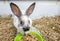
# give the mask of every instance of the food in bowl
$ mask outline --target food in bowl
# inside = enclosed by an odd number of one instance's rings
[[[24,36],[23,37],[20,41],[38,41],[38,39],[35,35],[28,33],[30,34],[28,34]]]
[[[44,41],[42,37],[39,33],[32,31],[31,31],[25,35],[23,35],[20,33],[18,33],[14,39],[14,41],[20,41],[18,40],[23,41],[25,41],[23,40],[28,41]]]

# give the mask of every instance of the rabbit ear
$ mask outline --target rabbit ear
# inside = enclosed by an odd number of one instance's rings
[[[33,11],[35,7],[35,2],[27,9],[26,14],[27,15],[29,16]]]
[[[10,5],[11,9],[16,16],[20,17],[22,15],[21,11],[20,11],[18,6],[16,4],[12,3],[10,3]]]

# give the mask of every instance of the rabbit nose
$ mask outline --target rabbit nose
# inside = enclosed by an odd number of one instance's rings
[[[25,27],[27,28],[23,28],[24,31],[29,31],[30,27]]]

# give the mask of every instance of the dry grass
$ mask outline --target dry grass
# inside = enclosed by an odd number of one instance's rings
[[[33,26],[40,30],[42,37],[43,35],[44,41],[60,41],[60,16],[56,16],[54,17],[44,17],[39,19],[33,20]],[[6,17],[4,18],[0,17],[0,41],[13,41],[13,40],[15,36],[17,31],[16,30],[16,29],[13,24],[12,21],[11,17],[9,16],[10,17]]]
[[[0,17],[0,41],[13,41],[13,39],[15,36],[16,32],[16,28],[13,26],[11,17],[7,17],[3,18]]]
[[[33,26],[34,26],[40,30],[41,34],[43,37],[45,41],[60,41],[60,16],[55,16],[53,17],[44,17],[40,19],[37,19],[33,21]]]

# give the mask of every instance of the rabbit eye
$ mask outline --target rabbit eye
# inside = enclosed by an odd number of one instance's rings
[[[22,21],[19,23],[22,25],[25,23]]]

